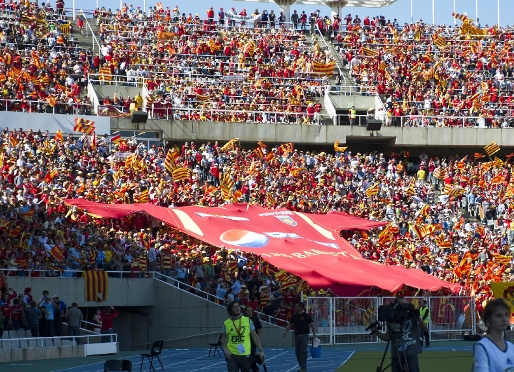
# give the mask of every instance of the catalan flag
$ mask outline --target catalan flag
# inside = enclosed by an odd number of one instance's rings
[[[424,216],[428,216],[428,215],[430,212],[431,208],[429,204],[425,204],[420,211],[420,215]]]
[[[268,204],[270,207],[275,205],[276,201],[272,193],[271,192],[267,192],[266,195],[266,200]]]
[[[51,107],[54,107],[56,105],[57,101],[56,97],[55,97],[51,95],[49,95],[46,99],[46,100]]]
[[[164,165],[165,165],[165,169],[171,174],[173,174],[173,171],[178,167],[176,162],[179,156],[178,152],[174,149],[170,149],[167,154]]]
[[[231,151],[235,149],[235,145],[239,139],[240,138],[234,138],[229,141],[223,146],[219,149],[222,151]]]
[[[435,60],[432,54],[430,53],[426,53],[424,56],[425,61],[426,61],[430,63],[434,63]]]
[[[75,122],[74,131],[79,132],[86,133],[84,134],[90,135],[95,129],[95,125],[94,127],[95,122],[83,118],[79,118],[77,117],[74,122]]]
[[[37,69],[41,69],[45,67],[45,63],[41,61],[41,60],[37,52],[36,51],[32,51],[32,54],[33,62]]]
[[[347,149],[349,147],[341,147],[339,146],[339,142],[337,139],[334,144],[334,150],[335,152],[339,152],[344,153]]]
[[[222,192],[223,200],[227,200],[231,199],[233,187],[234,187],[234,182],[231,177],[229,173],[225,173],[222,178],[220,186]]]
[[[434,34],[432,38],[433,43],[440,49],[443,49],[447,47],[448,45],[448,44],[445,38],[437,34]]]
[[[269,162],[274,159],[275,155],[273,152],[271,152],[267,154],[266,157],[266,161]]]
[[[494,141],[489,144],[483,147],[487,155],[490,156],[491,156],[500,151],[500,148],[495,141],[494,143]]]
[[[435,242],[439,248],[447,249],[452,247],[452,242],[446,239],[445,235],[443,234],[442,234],[435,238]]]
[[[209,100],[210,96],[208,94],[202,95],[204,94],[196,94],[196,96],[197,100],[203,103]]]
[[[413,225],[412,228],[413,232],[417,235],[419,239],[423,239],[428,235],[430,235],[430,230],[425,227],[426,226],[418,225]]]
[[[378,70],[380,71],[384,71],[387,67],[387,63],[385,61],[381,61],[378,66]]]
[[[365,192],[368,197],[370,197],[379,193],[379,184],[377,183],[367,188]]]
[[[97,270],[87,270],[82,273],[85,279],[85,301],[90,302],[100,302],[108,300],[108,286],[109,280],[107,271]]]
[[[466,14],[461,14],[454,12],[452,12],[452,16],[457,19],[463,22],[468,21],[468,22],[473,20],[469,19]]]
[[[112,81],[112,77],[111,68],[107,66],[103,66],[105,67],[101,67],[98,74],[99,75],[98,78],[100,81],[105,81],[110,82]]]
[[[446,171],[445,169],[437,168],[434,172],[434,178],[438,179],[440,180],[445,178],[446,176]]]
[[[314,60],[312,64],[314,73],[318,73],[317,74],[330,76],[333,75],[336,64],[335,61],[331,61],[327,63],[318,62]]]
[[[136,159],[137,161],[137,156],[134,152],[133,154],[130,154],[125,160],[125,167],[126,169],[130,169],[134,166]]]
[[[416,190],[414,186],[415,186],[415,178],[412,178],[406,190],[405,189],[406,196],[407,194],[410,198],[411,197],[416,194]]]
[[[379,233],[378,237],[378,241],[379,245],[385,245],[390,243],[393,241],[394,237],[393,233],[391,231],[389,226],[387,226]]]
[[[179,181],[187,179],[190,177],[190,170],[189,168],[181,167],[183,168],[178,168],[173,171],[172,176],[174,181]]]
[[[493,254],[494,261],[501,264],[510,264],[512,261],[513,257],[500,254]]]
[[[474,159],[476,160],[482,158],[483,158],[486,156],[481,153],[474,153]]]
[[[61,142],[63,141],[63,136],[61,130],[58,130],[54,138],[56,141]]]
[[[380,53],[377,51],[366,47],[362,47],[362,52],[365,56],[369,56],[373,57],[378,55]]]
[[[495,166],[499,167],[503,167],[505,163],[500,159],[498,157],[494,157],[494,162]]]
[[[19,140],[15,137],[13,133],[11,133],[9,137],[9,141],[12,147],[15,147],[19,142]]]
[[[258,145],[263,148],[264,148],[264,149],[268,147],[267,145],[260,141],[259,140]]]
[[[234,203],[240,202],[239,201],[239,200],[243,195],[242,191],[240,190],[236,190],[233,195],[233,199]]]
[[[137,202],[140,203],[148,203],[149,201],[149,194],[148,190],[143,190],[137,198]]]

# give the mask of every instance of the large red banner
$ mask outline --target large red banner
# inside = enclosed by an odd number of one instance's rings
[[[108,205],[79,200],[69,200],[65,201],[98,216],[120,218],[135,212],[144,212],[194,237],[214,246],[243,251],[258,255],[271,264],[299,276],[315,289],[330,289],[339,296],[353,296],[370,293],[377,288],[388,291],[394,292],[404,285],[434,291],[444,288],[448,290],[458,290],[459,286],[447,283],[416,269],[409,269],[399,266],[386,266],[364,259],[356,249],[347,241],[339,236],[339,230],[356,229],[368,230],[373,227],[385,225],[381,222],[370,221],[340,213],[331,213],[326,215],[306,214],[283,209],[272,210],[253,205],[243,204],[229,204],[223,207],[211,208],[196,206],[173,208],[164,208],[149,204],[127,205]]]

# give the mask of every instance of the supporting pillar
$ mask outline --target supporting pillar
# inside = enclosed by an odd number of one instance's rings
[[[290,12],[291,5],[297,0],[274,0],[275,3],[280,6],[280,11],[284,13],[285,21],[289,23],[290,21],[291,23],[291,10]]]
[[[342,10],[348,3],[348,1],[344,0],[327,0],[323,3],[327,6],[330,7],[331,11],[331,20],[333,20],[333,16],[336,15],[340,18],[343,19]]]

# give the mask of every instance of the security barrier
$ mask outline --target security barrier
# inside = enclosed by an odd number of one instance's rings
[[[317,330],[317,334],[322,344],[328,345],[339,344],[380,342],[377,336],[371,335],[365,329],[378,318],[378,307],[394,302],[394,297],[338,297],[334,298],[326,297],[308,297],[306,301],[306,311],[312,317]],[[422,300],[426,300],[430,312],[429,323],[429,336],[431,340],[462,340],[465,334],[476,334],[477,317],[473,297],[404,297],[408,302],[413,304],[416,309],[420,308]]]

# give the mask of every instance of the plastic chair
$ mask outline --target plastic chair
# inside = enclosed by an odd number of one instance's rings
[[[159,355],[161,354],[163,346],[164,341],[163,340],[159,340],[154,342],[151,350],[150,353],[146,353],[140,354],[142,357],[140,369],[140,371],[142,370],[143,362],[145,357],[147,358],[150,364],[150,370],[156,370],[153,366],[153,361],[154,357],[157,357],[162,368],[164,371],[164,368],[160,359]]]
[[[221,358],[221,354],[219,350],[220,349],[222,349],[223,350],[221,346],[222,346],[222,335],[220,335],[217,343],[209,343],[210,348],[209,353],[209,357],[211,356],[211,352],[213,347],[214,347],[214,351],[213,355],[214,357],[217,351],[219,355]]]
[[[127,371],[132,372],[132,362],[129,360],[107,360],[104,364],[104,372],[113,371]]]

